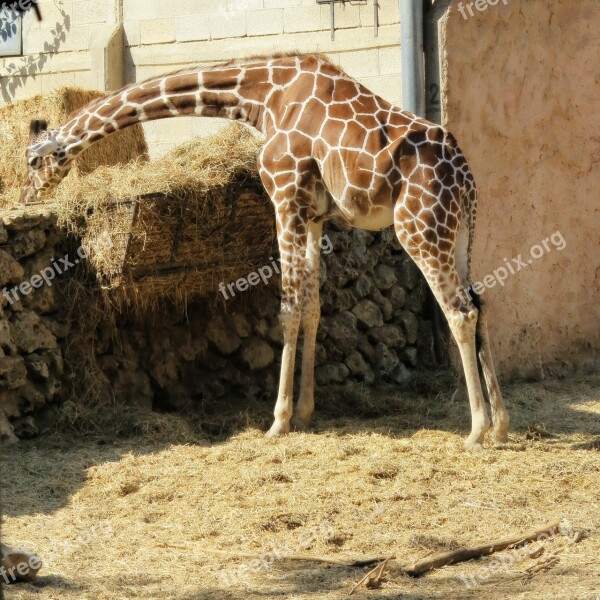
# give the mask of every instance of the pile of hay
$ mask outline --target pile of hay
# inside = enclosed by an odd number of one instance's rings
[[[29,124],[32,119],[47,119],[50,128],[56,128],[68,121],[69,115],[96,98],[103,96],[103,92],[70,87],[64,87],[46,93],[22,100],[15,101],[0,107],[0,208],[12,205],[17,197],[26,174],[25,150],[28,144]],[[74,178],[91,172],[99,166],[123,164],[135,159],[147,159],[147,147],[141,126],[134,126],[112,136],[95,144],[76,159],[70,178]]]
[[[273,209],[257,174],[256,161],[262,143],[242,125],[232,124],[216,135],[185,144],[158,160],[147,163],[138,161],[111,167],[100,167],[85,177],[67,178],[55,192],[54,200],[59,222],[75,234],[90,251],[88,263],[103,288],[110,291],[114,302],[123,299],[139,308],[148,308],[160,300],[186,301],[191,296],[218,294],[218,284],[231,282],[262,265],[276,249],[275,223]]]
[[[233,124],[217,135],[183,145],[157,161],[148,162],[147,149],[142,128],[134,125],[93,145],[79,156],[70,174],[47,200],[58,214],[59,223],[75,235],[90,252],[86,263],[103,289],[111,291],[111,303],[120,304],[121,299],[145,310],[163,300],[187,301],[190,296],[217,294],[218,284],[232,282],[260,266],[276,251],[275,225],[272,207],[258,178],[256,160],[262,143],[241,124]],[[101,96],[102,92],[63,88],[46,94],[11,103],[0,109],[0,209],[15,206],[26,171],[25,151],[31,118],[44,118],[54,128],[67,121],[70,113]]]

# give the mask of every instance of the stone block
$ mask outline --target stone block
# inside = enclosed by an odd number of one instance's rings
[[[175,23],[174,19],[159,19],[157,20],[143,20],[140,24],[140,38],[141,44],[161,44],[174,42],[176,38],[175,33]]]
[[[209,19],[210,35],[212,40],[231,38],[237,38],[246,36],[246,13],[242,11],[222,13],[218,11],[209,14]]]
[[[246,15],[247,36],[253,36],[273,35],[283,33],[283,15],[284,11],[281,9],[258,10],[249,11]]]
[[[19,356],[6,356],[0,358],[0,389],[5,390],[13,390],[22,386],[26,383],[27,371],[23,357]]]
[[[252,337],[243,342],[241,353],[241,358],[244,364],[252,371],[262,369],[269,366],[274,361],[274,352],[270,345],[265,341],[256,337]]]
[[[198,15],[191,15],[183,17],[178,17],[175,22],[175,37],[177,42],[184,42],[210,39],[210,19],[208,14],[200,14]]]
[[[24,311],[14,315],[10,323],[12,335],[15,340],[18,350],[25,353],[31,353],[40,349],[51,349],[56,348],[57,344],[56,338],[41,320],[39,316],[33,312],[29,311]]]
[[[292,7],[286,8],[283,14],[284,26],[284,32],[289,33],[317,31],[322,30],[321,13],[321,7],[315,4],[314,5],[306,6]]]

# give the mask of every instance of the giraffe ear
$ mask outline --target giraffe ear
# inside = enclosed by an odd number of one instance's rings
[[[29,139],[30,144],[34,143],[41,133],[47,132],[48,128],[48,124],[46,120],[33,120],[30,122]]]

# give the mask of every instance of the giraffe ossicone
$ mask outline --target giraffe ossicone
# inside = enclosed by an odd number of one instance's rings
[[[321,55],[289,55],[253,57],[208,68],[187,69],[129,85],[88,104],[57,130],[49,132],[45,122],[32,122],[28,153],[29,168],[21,199],[27,203],[57,185],[66,175],[75,156],[96,141],[139,122],[183,116],[221,117],[245,122],[265,135],[266,140],[258,161],[259,175],[274,205],[282,273],[281,319],[284,341],[279,389],[270,436],[306,428],[314,408],[314,362],[316,335],[320,314],[318,241],[325,221],[336,216],[354,227],[377,230],[393,225],[398,239],[424,275],[446,317],[460,351],[471,408],[471,432],[466,441],[467,446],[480,448],[490,424],[478,370],[481,366],[492,411],[495,440],[506,442],[509,418],[498,385],[490,349],[485,305],[474,294],[464,299],[456,291],[469,288],[471,253],[476,211],[476,189],[474,179],[455,139],[447,130],[388,103],[356,81]],[[302,325],[305,334],[299,399],[292,417],[293,379],[298,332]]]

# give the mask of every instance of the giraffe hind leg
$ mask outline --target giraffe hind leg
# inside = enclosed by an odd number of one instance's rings
[[[487,322],[487,316],[488,316],[486,303],[479,299],[479,313],[476,331],[477,347],[479,364],[486,386],[492,413],[493,428],[492,432],[493,438],[497,443],[506,443],[508,439],[509,415],[506,409],[499,385],[497,379],[490,345]]]
[[[414,222],[414,216],[406,209],[401,201],[395,212],[395,228],[399,241],[424,275],[446,318],[459,350],[465,377],[471,412],[471,433],[465,441],[466,448],[481,449],[490,423],[479,375],[476,346],[476,331],[479,312],[468,297],[462,300],[457,294],[462,282],[456,267],[455,255],[457,236],[451,241],[446,239],[444,244],[430,234],[427,242],[421,234],[410,234],[405,226],[407,222]],[[448,250],[442,253],[438,250],[442,246],[449,246]]]
[[[455,251],[459,278],[462,285],[462,299],[471,301],[479,312],[476,325],[476,349],[479,371],[484,380],[488,398],[492,412],[493,430],[492,434],[495,441],[499,443],[504,443],[508,441],[508,434],[509,416],[504,403],[497,379],[492,356],[487,325],[487,304],[473,291],[470,279],[469,239],[467,220],[461,218]],[[464,385],[459,385],[458,394]],[[464,292],[468,289],[468,294]]]
[[[470,301],[467,305],[458,306],[454,295],[450,290],[456,290],[459,282],[458,275],[455,269],[449,265],[449,270],[443,272],[437,267],[432,268],[431,262],[419,248],[415,248],[408,245],[407,251],[424,275],[443,311],[458,347],[464,372],[471,412],[471,433],[465,441],[466,447],[474,449],[482,449],[485,435],[490,426],[490,422],[486,407],[479,374],[476,346],[476,333],[479,311]]]

